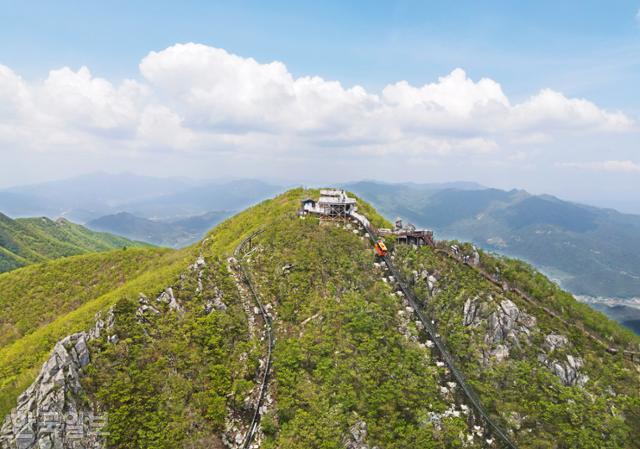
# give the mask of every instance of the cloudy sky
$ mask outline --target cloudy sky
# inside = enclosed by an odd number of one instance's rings
[[[306,6],[291,2],[235,2],[221,7],[202,2],[157,3],[151,8],[144,2],[6,2],[0,2],[4,18],[0,33],[0,187],[59,178],[98,170],[211,178],[258,177],[272,180],[307,183],[371,179],[424,182],[466,180],[502,188],[524,188],[597,204],[636,209],[640,187],[640,2],[535,2],[535,6],[516,7],[507,2],[457,4],[455,9],[425,2],[315,2]]]

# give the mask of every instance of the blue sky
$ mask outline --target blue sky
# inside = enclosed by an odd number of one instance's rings
[[[303,180],[319,177],[303,168],[312,165],[319,149],[336,158],[335,148],[347,148],[338,159],[341,165],[361,160],[362,172],[336,171],[336,177],[365,178],[380,166],[387,167],[387,180],[436,180],[467,179],[503,187],[521,187],[604,204],[615,195],[629,205],[640,186],[640,156],[638,124],[640,113],[640,2],[430,2],[196,2],[88,1],[26,2],[1,2],[0,64],[6,68],[5,92],[26,91],[21,97],[4,99],[6,104],[20,104],[3,116],[10,129],[0,148],[7,167],[0,170],[0,186],[96,169],[165,172],[168,164],[180,174],[207,177],[207,166],[225,167],[227,174]],[[286,65],[276,84],[303,96],[295,101],[297,113],[309,123],[300,127],[285,116],[272,120],[276,106],[287,103],[279,96],[253,97],[253,75],[259,87],[274,60]],[[241,75],[244,85],[203,83],[200,62],[207,59],[206,70],[214,71],[229,58],[206,50],[211,48],[257,62],[259,67],[239,68],[224,83]],[[185,134],[172,145],[160,145],[143,119],[158,115],[180,123]],[[382,118],[388,108],[400,106],[390,117],[403,117],[387,136],[363,136],[365,123]],[[248,93],[249,98],[203,102],[215,92],[226,92],[224,86]],[[170,63],[178,61],[186,74],[182,83],[197,83],[187,103],[183,91],[172,84],[182,69]],[[344,110],[353,107],[340,123],[328,112],[321,116],[310,114],[310,109]],[[413,115],[421,107],[447,110],[447,116]],[[309,88],[293,81],[316,76],[328,83]],[[19,114],[28,108],[48,116],[34,123]],[[497,106],[510,109],[488,121],[485,108]],[[70,162],[54,171],[36,168],[63,159]],[[413,172],[389,161],[411,157]],[[88,126],[76,112],[82,106],[95,123]],[[447,83],[438,81],[457,69],[464,70]],[[166,50],[182,43],[197,43],[203,47],[179,47],[171,53]],[[260,166],[261,170],[234,170],[242,164]],[[341,82],[341,91],[328,91],[332,81]],[[603,180],[604,188],[593,188],[593,177]],[[31,142],[28,129],[36,129],[39,139]],[[357,84],[367,93],[345,92]],[[269,156],[257,154],[262,141]],[[499,122],[518,123],[497,130]],[[65,105],[64,111],[56,109],[51,100]],[[152,50],[164,58],[148,59]],[[496,84],[480,86],[483,77]],[[524,124],[523,114],[537,118]],[[195,134],[206,131],[207,143]],[[383,94],[388,86],[396,86],[389,95]],[[422,92],[420,86],[439,84]],[[203,97],[192,100],[197,90]]]
[[[585,96],[603,106],[638,111],[640,100],[640,22],[636,17],[640,3],[636,1],[440,2],[410,1],[295,2],[289,1],[219,2],[197,1],[171,2],[117,1],[101,2],[79,1],[3,2],[3,25],[0,29],[0,55],[2,62],[28,77],[43,77],[49,69],[66,65],[73,67],[87,66],[100,76],[120,78],[136,76],[138,62],[151,50],[160,50],[176,43],[197,41],[266,62],[274,60],[284,61],[294,75],[317,75],[375,89],[400,79],[420,84],[462,66],[472,78],[487,77],[500,80],[508,96],[518,98],[542,87],[550,87],[572,96]]]

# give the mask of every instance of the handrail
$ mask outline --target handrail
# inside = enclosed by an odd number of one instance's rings
[[[272,332],[272,322],[271,318],[264,307],[256,290],[250,275],[242,260],[245,255],[239,256],[244,249],[244,246],[254,237],[264,232],[264,228],[253,233],[246,238],[235,248],[234,253],[244,281],[258,307],[263,319],[267,337],[267,359],[262,377],[259,396],[249,428],[243,440],[241,447],[244,449],[248,449],[255,436],[260,419],[260,411],[266,395],[267,386],[269,379],[269,374],[272,364],[272,354],[274,343]]]

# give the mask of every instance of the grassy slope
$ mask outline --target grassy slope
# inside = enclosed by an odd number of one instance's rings
[[[254,384],[253,377],[263,348],[255,337],[249,337],[246,315],[242,309],[236,286],[225,266],[234,249],[248,234],[267,226],[276,226],[278,222],[295,218],[295,212],[303,193],[298,189],[253,207],[221,223],[204,240],[201,247],[207,266],[202,276],[203,290],[198,293],[193,273],[183,265],[180,276],[156,288],[170,286],[185,308],[183,317],[173,313],[166,313],[157,317],[149,316],[150,322],[138,322],[133,315],[137,304],[137,295],[124,296],[115,309],[116,332],[121,340],[117,345],[107,344],[104,340],[93,343],[93,365],[84,381],[88,394],[104,405],[109,411],[110,444],[115,448],[170,448],[181,447],[202,448],[221,447],[220,435],[229,406],[246,417],[252,409],[244,404],[244,399]],[[228,307],[226,311],[216,310],[207,315],[203,314],[203,302],[215,295],[220,295]],[[191,253],[193,259],[196,255],[197,245]]]
[[[21,334],[16,325],[10,324],[3,329],[3,340],[8,343],[0,348],[0,415],[6,414],[15,403],[17,396],[31,383],[56,341],[70,333],[89,328],[93,323],[95,314],[108,308],[124,297],[136,302],[139,291],[152,297],[167,286],[192,262],[196,249],[192,247],[180,251],[148,250],[156,252],[160,255],[150,261],[138,276],[119,286],[121,278],[102,277],[91,269],[94,263],[98,265],[100,260],[123,256],[118,252],[111,253],[104,259],[99,255],[88,255],[86,260],[81,257],[62,261],[50,262],[39,267],[27,267],[12,273],[4,274],[8,286],[14,279],[32,276],[21,284],[46,300],[46,293],[56,292],[54,297],[64,301],[69,311],[72,304],[80,306],[67,313],[51,313],[46,324],[36,328],[26,328],[30,333],[16,339]],[[289,211],[303,193],[294,190],[285,200],[281,198],[258,205],[219,225],[209,237],[208,253],[216,257],[229,255],[246,234],[260,228],[268,219],[277,220],[285,209]],[[85,289],[78,288],[74,281],[83,282],[97,277],[116,288],[110,290],[104,285],[94,286],[95,295],[88,294]],[[50,277],[49,267],[56,272],[63,267],[78,274],[75,280],[67,277],[71,284]],[[39,318],[28,310],[20,311],[18,307],[13,319],[17,323],[30,322],[33,326]],[[7,294],[17,299],[21,293],[17,290]],[[13,307],[10,302],[1,301],[7,311]],[[136,252],[127,249],[126,254],[133,256]],[[128,260],[122,260],[124,269]],[[77,267],[72,267],[76,261],[80,262]],[[68,272],[63,276],[74,276]]]
[[[295,215],[304,191],[295,190],[243,212],[221,224],[206,238],[203,248],[208,270],[204,275],[204,290],[196,293],[192,272],[187,270],[171,285],[185,308],[185,317],[170,313],[153,318],[151,324],[131,319],[137,301],[134,296],[118,303],[116,310],[116,332],[121,340],[116,346],[103,341],[93,345],[98,352],[85,383],[90,393],[110,411],[109,430],[113,447],[160,448],[187,447],[217,447],[228,406],[247,417],[252,411],[242,400],[254,383],[253,373],[264,348],[260,342],[246,338],[247,324],[224,261],[243,238],[257,229],[267,229],[260,239],[265,251],[254,263],[259,285],[272,285],[263,292],[266,300],[276,306],[278,335],[275,369],[278,401],[285,405],[264,422],[279,422],[268,444],[294,447],[338,447],[357,411],[369,421],[373,434],[388,447],[399,447],[408,442],[420,444],[454,437],[464,425],[460,418],[447,419],[441,434],[421,425],[428,410],[443,411],[447,404],[437,397],[436,378],[440,373],[426,353],[415,344],[409,345],[396,329],[397,304],[388,286],[378,280],[380,273],[374,271],[372,253],[367,241],[343,229],[319,227],[316,220],[301,220]],[[203,315],[203,301],[219,290],[229,309]],[[306,324],[304,341],[298,339],[302,319],[319,310],[327,320]],[[281,278],[281,267],[286,262],[295,263],[294,279]],[[364,205],[362,209],[380,226],[384,220]],[[337,368],[332,367],[333,351],[342,350]],[[418,408],[413,405],[426,396],[434,399]],[[310,391],[309,381],[317,382],[317,390]],[[328,398],[311,405],[312,398]],[[311,373],[309,363],[318,365]],[[315,424],[321,414],[322,425]]]
[[[59,316],[70,312],[89,300],[102,295],[121,286],[150,268],[158,258],[167,253],[165,249],[129,249],[85,255],[74,256],[40,264],[36,264],[6,273],[0,274],[0,315],[3,319],[0,323],[0,348],[47,324]]]
[[[112,250],[124,247],[132,247],[149,246],[145,244],[109,234],[91,231],[84,227],[65,220],[53,221],[47,218],[24,218],[14,220],[0,214],[0,272],[8,271],[25,265],[68,256],[91,252]]]
[[[93,324],[95,314],[111,306],[122,296],[135,295],[141,291],[154,291],[155,286],[172,279],[185,263],[185,251],[173,251],[154,249],[130,250],[99,254],[84,255],[27,267],[0,275],[3,294],[0,303],[3,319],[0,352],[0,415],[6,414],[15,403],[16,397],[31,383],[56,341],[71,333],[87,329]]]

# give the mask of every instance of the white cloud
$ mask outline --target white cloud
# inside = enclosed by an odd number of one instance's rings
[[[76,72],[66,67],[61,69],[51,71],[37,94],[38,105],[63,127],[72,127],[90,132],[110,132],[116,135],[133,131],[137,125],[140,113],[139,104],[140,97],[144,96],[145,88],[134,81],[126,80],[120,86],[116,86],[104,79],[93,77],[87,67],[82,67]]]
[[[598,108],[595,104],[583,99],[568,98],[561,94],[549,89],[544,89],[528,100],[514,107],[512,119],[522,128],[552,131],[560,129],[578,129],[612,131],[622,131],[630,129],[633,125],[632,120],[621,112],[611,112]]]
[[[385,87],[382,94],[388,104],[401,108],[420,108],[425,110],[449,114],[459,117],[469,117],[474,111],[492,109],[500,111],[510,108],[509,101],[502,91],[501,86],[493,80],[483,79],[476,83],[467,77],[465,71],[459,68],[452,71],[449,75],[439,78],[437,83],[426,84],[421,87],[414,87],[403,81]]]
[[[630,160],[606,160],[608,161],[588,162],[570,162],[558,163],[557,166],[565,167],[597,171],[626,173],[640,173],[640,165]]]
[[[312,76],[295,78],[281,62],[260,63],[253,59],[234,55],[222,49],[192,43],[175,45],[159,52],[150,52],[139,64],[142,81],[127,80],[117,83],[94,76],[86,66],[75,71],[67,67],[51,71],[43,82],[27,83],[8,67],[0,66],[0,139],[6,148],[47,150],[53,147],[67,151],[152,152],[156,149],[181,152],[207,151],[246,153],[271,151],[292,156],[313,150],[322,153],[405,155],[427,158],[464,154],[480,157],[499,151],[503,142],[515,145],[541,145],[571,133],[619,133],[635,129],[635,122],[623,113],[605,110],[584,99],[569,98],[556,91],[544,89],[522,102],[514,104],[506,95],[498,82],[485,78],[474,82],[461,68],[419,87],[402,80],[387,86],[379,93],[368,92],[361,86],[345,87],[339,82]]]

